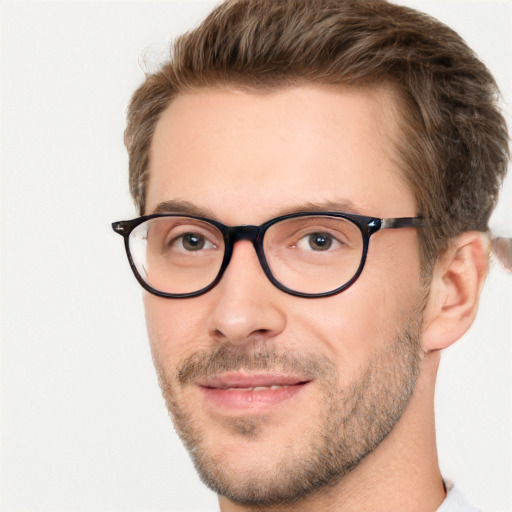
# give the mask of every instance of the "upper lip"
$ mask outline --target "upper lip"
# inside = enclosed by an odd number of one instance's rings
[[[224,372],[224,373],[213,375],[198,381],[197,386],[219,389],[236,388],[251,388],[258,387],[283,386],[288,386],[302,384],[310,381],[310,379],[300,377],[296,375],[275,373],[253,373],[231,372]]]

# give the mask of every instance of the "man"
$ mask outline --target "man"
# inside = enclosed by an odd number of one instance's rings
[[[142,217],[113,225],[124,237],[131,267],[142,286],[151,348],[162,391],[174,423],[203,481],[218,493],[221,512],[247,510],[420,511],[474,510],[439,472],[435,439],[433,398],[440,351],[458,340],[472,323],[487,270],[489,247],[486,228],[508,163],[508,134],[496,103],[497,89],[491,74],[455,32],[423,14],[382,1],[318,0],[232,0],[218,6],[200,27],[177,39],[170,60],[138,89],[130,103],[125,141],[130,154],[130,189]]]

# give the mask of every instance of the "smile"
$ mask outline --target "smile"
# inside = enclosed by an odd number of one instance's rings
[[[302,378],[298,376],[273,374],[245,374],[234,372],[230,372],[211,377],[197,383],[202,394],[208,404],[214,406],[216,411],[225,410],[235,414],[237,411],[245,413],[250,412],[256,413],[266,411],[298,396],[311,381]]]
[[[258,391],[269,390],[269,389],[273,390],[282,388],[291,387],[288,385],[270,385],[272,386],[268,386],[246,387],[245,388],[239,387],[231,387],[221,388],[221,389],[225,390],[229,390],[250,391]]]

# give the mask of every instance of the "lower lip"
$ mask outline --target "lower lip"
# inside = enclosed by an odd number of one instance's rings
[[[250,411],[260,411],[280,404],[294,398],[299,394],[307,387],[308,383],[279,387],[274,389],[269,388],[258,390],[246,390],[234,388],[226,389],[200,387],[201,392],[206,399],[216,407],[233,410]]]

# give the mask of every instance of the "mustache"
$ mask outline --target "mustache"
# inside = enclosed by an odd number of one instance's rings
[[[198,380],[229,371],[266,371],[278,373],[290,373],[299,375],[306,380],[331,378],[336,375],[336,368],[333,362],[324,356],[310,353],[299,354],[294,351],[288,351],[272,346],[267,346],[243,352],[229,344],[220,344],[212,349],[196,352],[185,358],[178,366],[176,373],[176,379],[180,384],[192,383]]]

